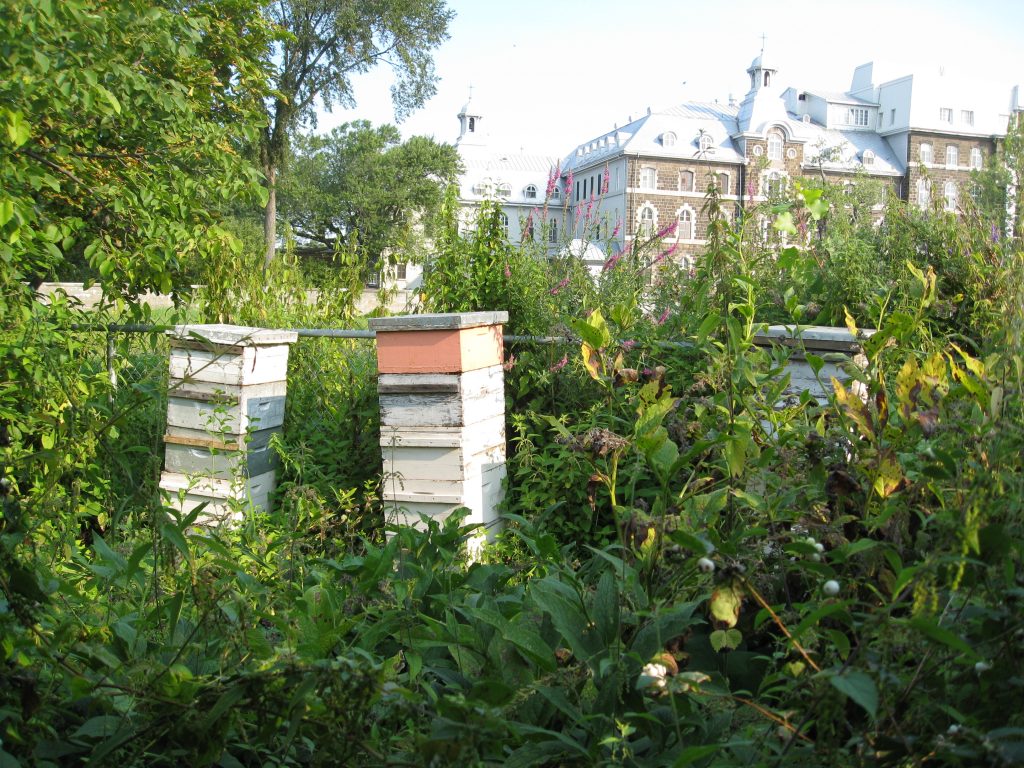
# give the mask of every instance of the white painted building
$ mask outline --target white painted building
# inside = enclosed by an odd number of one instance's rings
[[[460,132],[455,144],[464,165],[464,172],[460,180],[459,198],[463,213],[462,226],[471,225],[478,207],[484,200],[495,201],[501,208],[502,222],[510,243],[520,243],[529,238],[545,239],[550,246],[561,242],[563,231],[562,221],[563,207],[562,190],[557,171],[557,158],[514,151],[492,146],[482,128],[484,117],[470,99],[458,113]]]

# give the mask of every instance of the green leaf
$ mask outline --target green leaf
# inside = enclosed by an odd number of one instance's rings
[[[965,655],[972,662],[980,658],[976,651],[960,637],[948,629],[942,627],[926,616],[921,616],[908,620],[908,625],[932,640],[945,645]]]
[[[686,747],[679,753],[674,763],[672,764],[673,768],[683,768],[712,755],[721,750],[722,746],[714,744],[704,745]]]
[[[794,235],[797,234],[797,229],[795,225],[792,213],[788,211],[786,211],[779,214],[773,224],[773,228],[779,231]]]
[[[879,700],[879,696],[875,682],[868,674],[858,670],[847,670],[841,674],[832,674],[829,678],[831,684],[838,690],[864,709],[872,718],[876,717]]]
[[[808,364],[811,368],[815,375],[819,374],[824,364],[824,360],[820,356],[810,353],[806,353],[805,357]]]
[[[10,221],[14,214],[14,204],[12,200],[8,199],[0,200],[0,227],[4,226]]]
[[[26,143],[29,139],[31,135],[31,127],[24,119],[24,115],[20,112],[9,112],[6,128],[8,138],[16,149]]]
[[[191,561],[191,553],[187,543],[181,531],[175,526],[169,523],[166,523],[161,526],[161,535],[175,547],[182,555],[187,560]]]

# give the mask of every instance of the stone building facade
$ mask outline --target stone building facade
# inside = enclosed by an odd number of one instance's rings
[[[730,219],[781,192],[800,177],[815,177],[851,185],[865,178],[881,182],[882,188],[922,208],[959,211],[971,187],[971,172],[984,166],[1005,133],[1008,118],[1022,109],[1016,92],[1002,105],[985,102],[970,90],[912,75],[875,86],[871,63],[856,68],[849,91],[821,92],[780,87],[777,70],[761,54],[747,68],[751,86],[741,103],[687,103],[646,114],[580,145],[560,162],[560,176],[570,208],[566,221],[575,237],[597,244],[606,256],[618,252],[634,241],[659,232],[681,258],[690,259],[705,247],[709,222],[706,202],[709,183],[717,185],[723,214]],[[880,217],[883,197],[874,208]]]

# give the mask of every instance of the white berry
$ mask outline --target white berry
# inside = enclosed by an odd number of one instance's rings
[[[704,573],[713,573],[715,569],[715,563],[710,559],[706,557],[698,559],[697,565],[700,571]]]
[[[988,671],[992,669],[992,664],[986,661],[978,661],[975,665],[975,671],[980,674]]]
[[[824,583],[823,588],[824,594],[830,597],[833,597],[839,594],[840,590],[840,585],[838,581],[834,580],[829,580]]]

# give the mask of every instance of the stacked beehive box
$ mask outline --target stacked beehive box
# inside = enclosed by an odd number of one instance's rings
[[[377,334],[382,453],[385,477],[384,496],[390,520],[407,525],[422,525],[421,515],[443,520],[455,508],[466,507],[472,512],[466,522],[484,524],[488,539],[498,530],[505,466],[504,402],[502,324],[508,320],[506,312],[478,312],[458,314],[418,315],[372,319],[370,324]]]
[[[205,502],[197,522],[208,525],[239,520],[246,510],[269,510],[269,496],[274,491],[277,461],[269,445],[270,437],[281,430],[284,418],[289,345],[298,338],[294,332],[226,325],[179,326],[170,335],[170,371],[164,469],[160,484],[168,504],[186,515]]]
[[[792,349],[786,367],[791,379],[786,392],[797,395],[805,390],[818,401],[825,402],[830,398],[832,377],[846,384],[850,377],[841,367],[849,361],[861,367],[867,362],[860,353],[860,346],[864,339],[876,332],[872,329],[861,329],[856,336],[846,328],[823,326],[796,326],[774,325],[755,335],[755,343],[760,346],[784,345]],[[823,365],[816,375],[807,358],[808,353],[822,359]]]

